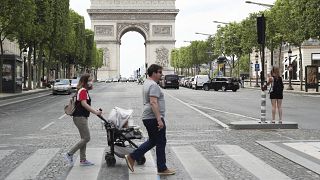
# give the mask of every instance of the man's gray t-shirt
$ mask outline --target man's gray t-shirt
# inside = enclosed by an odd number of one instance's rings
[[[165,104],[164,95],[159,86],[156,82],[150,79],[146,79],[143,86],[143,110],[142,119],[154,119],[156,118],[155,114],[152,109],[150,103],[150,96],[157,97],[158,99],[158,103],[161,116],[163,119],[165,116]]]

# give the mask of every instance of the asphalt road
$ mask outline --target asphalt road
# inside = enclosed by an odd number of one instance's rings
[[[166,101],[167,114],[166,118],[167,130],[167,161],[168,166],[177,169],[177,175],[168,177],[160,177],[164,179],[195,179],[186,162],[182,161],[179,155],[179,147],[190,149],[194,148],[192,156],[199,157],[201,165],[205,168],[205,164],[214,168],[226,179],[259,179],[255,171],[236,161],[224,151],[223,152],[218,148],[225,147],[219,145],[230,145],[242,148],[251,154],[259,158],[271,167],[292,179],[316,179],[320,178],[319,174],[309,170],[303,166],[297,164],[285,157],[278,155],[256,143],[260,141],[276,141],[282,143],[296,141],[319,141],[320,134],[318,118],[320,114],[316,107],[320,98],[316,96],[306,96],[290,94],[285,94],[283,106],[284,120],[298,122],[300,129],[296,130],[227,130],[221,124],[227,124],[232,121],[253,120],[259,120],[260,114],[260,91],[249,89],[241,89],[237,92],[221,92],[186,89],[181,87],[179,90],[171,89],[164,90]],[[75,143],[79,140],[78,132],[69,116],[64,115],[63,108],[71,95],[51,95],[49,91],[38,96],[34,96],[25,101],[9,105],[10,101],[6,100],[0,101],[0,104],[8,104],[0,107],[0,160],[0,179],[8,178],[31,156],[40,149],[59,149],[34,179],[65,179],[75,168],[68,167],[62,158],[63,154]],[[98,83],[90,93],[93,107],[103,109],[106,118],[111,109],[116,106],[134,111],[132,118],[136,124],[141,126],[142,130],[146,132],[140,119],[142,110],[142,86],[135,83]],[[134,174],[129,173],[123,159],[117,158],[117,165],[113,168],[107,167],[103,161],[96,179],[124,180],[131,179]],[[106,133],[102,126],[98,117],[91,114],[89,124],[91,135],[91,140],[88,145],[89,148],[102,148],[108,151],[106,140]],[[269,121],[271,116],[269,100],[267,106],[267,118]],[[2,156],[1,153],[9,151],[13,150],[11,155]],[[155,151],[151,151],[154,161],[155,159]],[[23,100],[19,98],[10,102]]]

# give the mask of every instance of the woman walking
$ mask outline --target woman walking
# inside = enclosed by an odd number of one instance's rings
[[[271,85],[271,87],[269,91],[270,95],[271,102],[272,106],[272,119],[271,123],[275,123],[275,117],[276,111],[278,108],[279,120],[280,125],[282,122],[282,106],[283,92],[283,88],[284,88],[282,79],[280,76],[280,72],[278,67],[273,67],[270,74],[271,75],[268,79],[267,85],[265,86]]]
[[[90,90],[93,88],[92,79],[89,74],[86,74],[82,75],[79,81],[77,86],[76,107],[75,111],[73,115],[73,121],[76,126],[78,129],[80,134],[81,140],[77,143],[66,153],[64,157],[71,167],[74,163],[73,158],[74,153],[80,149],[80,165],[85,166],[95,165],[94,164],[86,159],[86,146],[87,144],[90,140],[90,134],[88,126],[88,118],[90,114],[90,112],[97,115],[101,115],[102,112],[98,110],[94,110],[91,106],[91,99],[89,95],[88,90]]]

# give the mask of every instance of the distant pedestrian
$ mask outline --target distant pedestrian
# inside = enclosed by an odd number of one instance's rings
[[[270,85],[271,85],[269,91],[272,107],[272,123],[275,123],[275,117],[276,111],[278,108],[279,120],[280,125],[282,122],[282,108],[283,92],[283,88],[284,88],[282,79],[280,76],[280,72],[278,67],[273,67],[271,71],[270,75],[268,79],[267,85],[266,84],[265,89],[267,89],[266,86]]]
[[[153,63],[147,70],[149,78],[145,80],[143,87],[143,110],[142,119],[143,123],[146,128],[148,133],[149,139],[133,152],[131,154],[125,155],[126,162],[129,168],[133,173],[135,161],[141,158],[145,153],[151,149],[156,146],[157,165],[158,175],[171,175],[175,174],[175,170],[169,169],[167,168],[166,163],[165,147],[166,145],[166,126],[164,118],[165,118],[165,102],[164,95],[161,89],[157,83],[161,79],[162,73],[162,67]]]
[[[245,76],[242,76],[241,79],[241,88],[244,88],[244,84]]]
[[[92,79],[89,74],[85,74],[83,75],[82,75],[79,81],[77,86],[76,107],[75,111],[73,114],[73,121],[76,126],[78,129],[80,134],[81,140],[76,144],[65,154],[64,158],[66,159],[70,166],[73,166],[74,162],[73,160],[73,156],[76,151],[80,149],[80,165],[85,166],[95,165],[94,164],[86,159],[86,146],[87,144],[90,140],[90,134],[88,126],[88,118],[90,114],[90,112],[97,115],[101,115],[102,112],[99,110],[94,110],[91,106],[91,99],[89,95],[88,90],[90,90],[93,88]]]

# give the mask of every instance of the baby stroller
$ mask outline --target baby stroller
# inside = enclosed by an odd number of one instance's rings
[[[106,130],[107,134],[107,138],[108,146],[110,146],[110,151],[105,153],[105,159],[108,166],[115,166],[116,160],[114,154],[120,158],[124,158],[126,154],[133,152],[138,146],[131,140],[136,139],[142,139],[142,133],[140,130],[139,126],[127,125],[129,124],[129,120],[134,110],[126,110],[121,108],[115,107],[111,111],[107,120],[103,116],[99,116],[102,121],[104,122],[104,126]],[[137,161],[137,165],[142,165],[147,161],[144,156]]]

